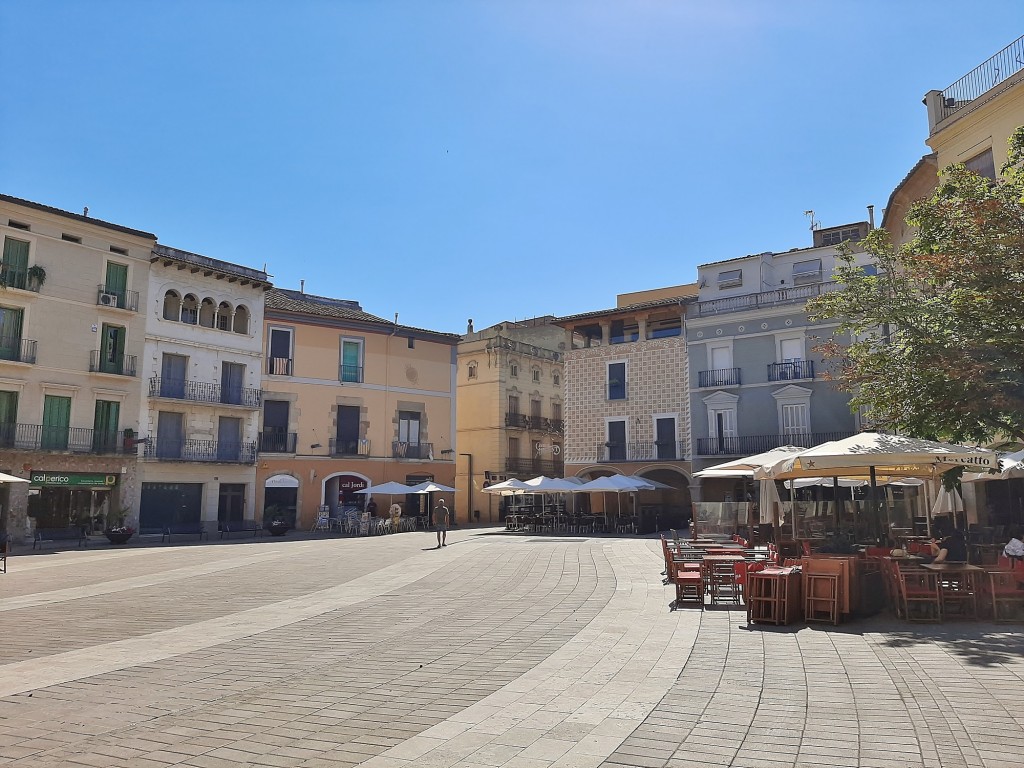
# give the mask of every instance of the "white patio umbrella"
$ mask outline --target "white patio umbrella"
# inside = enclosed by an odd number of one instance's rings
[[[428,481],[417,485],[409,487],[408,493],[425,494],[436,492],[454,493],[457,489],[429,481]]]
[[[937,493],[935,501],[930,510],[930,514],[933,519],[937,515],[949,515],[951,520],[955,520],[955,513],[964,511],[965,507],[961,495],[955,490],[949,490],[943,487]],[[967,521],[977,523],[976,519]]]
[[[1001,455],[998,460],[998,471],[990,472],[965,472],[962,477],[962,482],[981,482],[993,480],[1003,480],[1024,477],[1024,449],[1016,452]]]
[[[653,486],[643,484],[636,480],[620,474],[608,476],[603,476],[585,483],[578,487],[578,492],[594,493],[612,492],[616,494],[618,512],[621,513],[621,500],[618,494],[625,493],[630,493],[640,490],[653,488]],[[607,524],[607,512],[605,516]]]
[[[510,478],[510,479],[494,484],[482,489],[486,493],[505,495],[532,490],[532,488],[516,478]]]
[[[31,481],[21,478],[11,475],[4,473],[0,473],[0,483],[27,483]]]
[[[729,477],[751,477],[754,471],[807,449],[792,446],[781,446],[761,453],[712,466],[693,474],[696,478]]]

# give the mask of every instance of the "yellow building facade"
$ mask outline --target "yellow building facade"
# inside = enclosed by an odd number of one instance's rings
[[[482,492],[486,485],[513,477],[524,480],[541,475],[561,478],[564,467],[562,456],[563,426],[563,358],[566,344],[564,330],[552,324],[552,316],[502,323],[475,332],[470,326],[458,347],[457,423],[458,435],[456,517],[459,522],[480,523],[498,523],[503,515],[502,498]]]
[[[311,528],[322,510],[336,516],[346,507],[362,506],[366,496],[356,492],[368,486],[393,481],[410,485],[427,480],[453,486],[455,479],[455,351],[459,336],[402,326],[364,312],[357,302],[308,295],[303,292],[273,289],[266,293],[264,324],[263,411],[259,437],[257,473],[257,520],[283,516],[299,528]],[[427,500],[424,496],[396,497],[406,514],[425,513]],[[375,499],[385,510],[392,499]]]

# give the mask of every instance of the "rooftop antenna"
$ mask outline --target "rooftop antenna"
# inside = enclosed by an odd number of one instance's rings
[[[810,221],[810,225],[809,228],[812,232],[820,228],[820,223],[815,218],[815,212],[812,210],[805,210],[804,215],[808,217]]]

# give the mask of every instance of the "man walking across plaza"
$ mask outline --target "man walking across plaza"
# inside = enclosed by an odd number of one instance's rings
[[[437,549],[446,546],[446,534],[448,529],[450,514],[449,508],[445,504],[444,498],[438,500],[433,512],[433,521],[437,535]]]

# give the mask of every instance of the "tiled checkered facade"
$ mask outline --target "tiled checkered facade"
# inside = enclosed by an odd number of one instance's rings
[[[606,440],[606,418],[627,419],[629,442],[655,441],[652,414],[675,414],[677,418],[677,441],[688,447],[690,438],[690,417],[688,391],[689,378],[685,337],[671,337],[571,350],[565,357],[565,415],[566,427],[565,444],[566,464],[587,465],[600,461],[602,448]],[[627,360],[627,398],[623,400],[607,400],[607,362]]]

